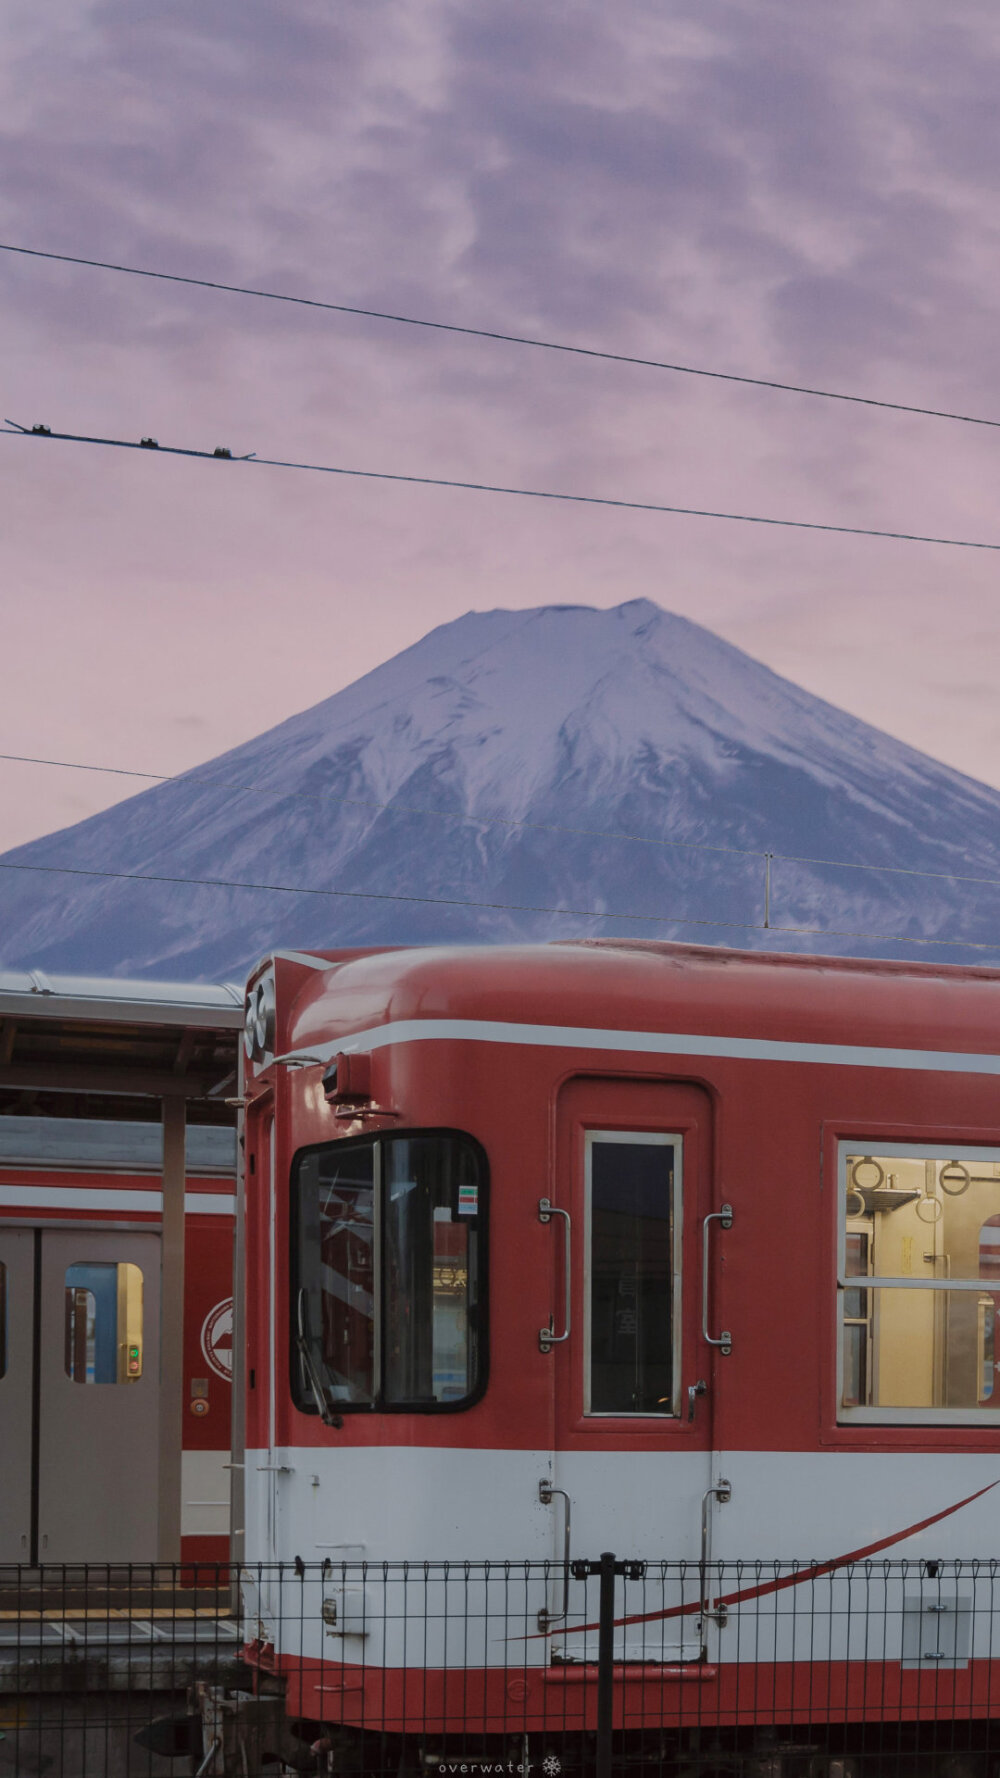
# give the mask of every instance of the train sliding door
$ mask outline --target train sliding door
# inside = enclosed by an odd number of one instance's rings
[[[156,1560],[158,1525],[159,1313],[160,1238],[154,1231],[0,1228],[0,1281],[6,1296],[0,1351],[0,1562],[150,1562]]]
[[[710,1641],[710,1609],[701,1610],[713,1515],[712,1350],[701,1339],[703,1219],[710,1209],[711,1106],[703,1090],[683,1083],[579,1077],[563,1085],[558,1102],[556,1183],[553,1252],[558,1280],[569,1266],[568,1327],[555,1326],[552,1347],[554,1404],[553,1493],[553,1556],[562,1561],[568,1520],[570,1557],[596,1558],[603,1550],[652,1562],[647,1581],[630,1587],[628,1608],[648,1621],[618,1631],[617,1659],[674,1662],[699,1659]],[[555,1659],[591,1658],[595,1636],[573,1637],[571,1588],[549,1608],[566,1611],[567,1634],[552,1638]]]
[[[34,1266],[35,1243],[32,1229],[0,1227],[0,1562],[27,1562],[31,1554],[32,1508],[33,1340]]]
[[[160,1237],[154,1232],[106,1233],[59,1230],[43,1232],[40,1289],[38,1512],[40,1561],[150,1561],[156,1559],[158,1522],[159,1303]]]

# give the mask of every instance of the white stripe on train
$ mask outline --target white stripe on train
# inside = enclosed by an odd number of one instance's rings
[[[1000,1054],[944,1051],[790,1041],[775,1039],[545,1025],[481,1020],[443,1019],[412,1019],[392,1022],[284,1053],[276,1061],[304,1065],[325,1063],[338,1053],[368,1053],[387,1046],[423,1041],[465,1041],[575,1049],[878,1068],[1000,1075]]]
[[[44,1209],[138,1211],[162,1215],[163,1193],[156,1188],[134,1190],[80,1186],[29,1185],[18,1183],[0,1183],[0,1209],[21,1210]],[[189,1192],[185,1194],[185,1214],[233,1215],[235,1211],[235,1194]]]

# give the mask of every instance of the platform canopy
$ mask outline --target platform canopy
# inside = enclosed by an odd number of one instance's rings
[[[243,1023],[243,989],[238,984],[179,983],[56,975],[38,970],[0,970],[0,1115],[159,1119],[158,1100],[184,1099],[189,1122],[233,1123],[224,1099],[237,1094],[237,1037]]]

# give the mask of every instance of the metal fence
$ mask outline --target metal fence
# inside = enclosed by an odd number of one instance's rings
[[[348,1773],[375,1778],[505,1772],[538,1778],[644,1773],[683,1778],[1000,1778],[1000,1563],[976,1561],[866,1562],[852,1565],[617,1561],[610,1554],[592,1562],[331,1562],[246,1567],[202,1566],[0,1568],[0,1777],[98,1778],[168,1774]]]

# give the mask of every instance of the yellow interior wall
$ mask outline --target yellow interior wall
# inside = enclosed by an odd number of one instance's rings
[[[884,1289],[874,1292],[872,1404],[889,1407],[975,1406],[980,1400],[982,1358],[978,1294]],[[959,1196],[936,1190],[943,1207],[939,1220],[930,1223],[917,1213],[927,1182],[934,1183],[935,1166],[920,1159],[878,1158],[886,1173],[885,1185],[918,1192],[921,1197],[892,1211],[877,1211],[872,1219],[874,1275],[921,1279],[978,1278],[980,1230],[989,1217],[1000,1214],[1000,1163],[968,1162],[970,1172],[978,1175]]]
[[[141,1269],[132,1263],[124,1262],[118,1264],[118,1378],[121,1383],[138,1381],[137,1375],[130,1376],[127,1367],[127,1350],[130,1345],[138,1345],[140,1355],[140,1377],[143,1358],[143,1281]]]

